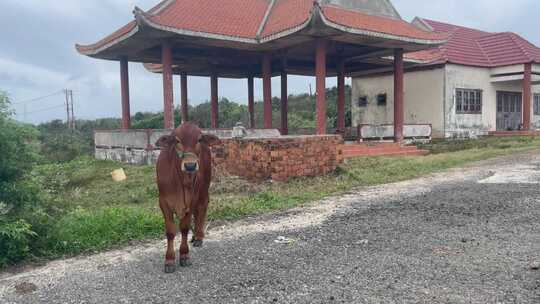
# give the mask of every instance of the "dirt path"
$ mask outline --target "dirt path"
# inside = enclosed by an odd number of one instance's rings
[[[193,265],[169,276],[161,272],[165,242],[156,242],[91,256],[52,262],[45,266],[16,274],[0,273],[0,303],[303,303],[540,303],[540,271],[531,269],[531,263],[540,260],[540,153],[499,158],[405,182],[359,189],[344,196],[327,199],[309,208],[297,208],[284,213],[267,215],[212,229],[203,249],[192,250]],[[274,242],[281,236],[291,241],[287,244]]]

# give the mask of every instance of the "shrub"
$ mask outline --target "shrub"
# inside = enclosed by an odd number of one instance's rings
[[[20,261],[27,257],[31,249],[31,239],[37,235],[31,222],[25,219],[35,219],[33,212],[41,208],[40,192],[39,186],[25,177],[39,158],[37,153],[36,144],[38,132],[35,128],[21,124],[10,118],[12,113],[9,109],[9,100],[6,93],[0,92],[0,212],[0,259],[0,266]]]
[[[17,220],[19,221],[10,222],[0,221],[0,248],[2,248],[0,255],[0,267],[15,263],[24,260],[28,255],[30,251],[30,238],[37,235],[31,229],[31,225],[23,220]]]
[[[63,162],[70,161],[82,155],[91,153],[93,143],[85,138],[85,136],[80,131],[76,130],[67,129],[65,125],[60,121],[53,121],[46,126],[42,125],[40,139],[42,143],[42,154],[48,159],[55,162]]]

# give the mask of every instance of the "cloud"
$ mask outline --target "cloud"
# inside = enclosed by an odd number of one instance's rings
[[[58,1],[28,0],[0,0],[0,11],[5,12],[0,19],[0,33],[4,42],[0,48],[0,89],[8,91],[14,100],[22,100],[44,95],[65,88],[74,89],[77,116],[89,118],[120,115],[119,63],[93,59],[78,54],[73,47],[75,43],[93,43],[133,19],[132,10],[135,5],[148,10],[160,0],[102,0],[98,1],[80,0]],[[540,9],[540,1],[534,0],[450,0],[392,0],[395,6],[405,19],[409,20],[417,16],[478,28],[489,31],[515,31],[540,46],[540,37],[536,31],[539,27],[537,13]],[[140,64],[132,63],[130,67],[130,77],[132,112],[161,110],[163,106],[161,76],[147,72]],[[220,95],[245,104],[247,97],[247,85],[245,80],[233,80],[221,79],[220,84]],[[210,91],[208,78],[189,77],[189,103],[196,104],[209,99]],[[289,93],[300,93],[309,91],[309,84],[315,89],[314,79],[310,77],[300,77],[290,76],[289,81]],[[38,122],[55,118],[63,118],[63,109],[27,116],[28,121]],[[32,105],[32,108],[45,107],[62,102],[56,96]],[[280,78],[274,78],[272,82],[273,95],[280,95]],[[255,83],[256,99],[262,99],[262,83],[259,79]],[[179,103],[179,78],[174,77],[175,103]],[[326,86],[335,85],[335,79],[329,78]]]
[[[27,86],[44,88],[51,87],[51,84],[65,83],[68,78],[67,75],[42,67],[18,62],[7,59],[0,58],[0,79],[2,79],[2,83],[10,83]]]

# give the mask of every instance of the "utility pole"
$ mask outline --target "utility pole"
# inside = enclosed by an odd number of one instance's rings
[[[66,123],[67,127],[71,129],[75,129],[75,120],[73,102],[73,91],[68,89],[64,90],[66,105],[66,110],[67,118]]]
[[[73,92],[74,91],[70,90],[71,109],[71,115],[72,129],[76,129],[76,122],[74,112],[74,107]]]

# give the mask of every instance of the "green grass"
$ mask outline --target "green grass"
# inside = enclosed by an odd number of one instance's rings
[[[38,237],[48,239],[41,254],[49,258],[100,251],[124,245],[132,241],[160,238],[164,233],[163,221],[157,203],[157,193],[153,166],[132,166],[116,163],[83,158],[64,164],[49,164],[38,167],[32,175],[41,182],[60,212],[55,213],[52,226],[45,236]],[[298,178],[285,183],[269,183],[251,184],[235,177],[217,176],[211,188],[211,199],[208,216],[210,221],[234,220],[253,215],[305,205],[326,197],[343,193],[357,187],[402,181],[493,157],[540,149],[540,139],[529,137],[508,138],[458,142],[436,141],[428,147],[436,153],[423,157],[387,158],[383,157],[361,158],[346,161],[334,174],[313,178]],[[112,182],[110,172],[121,167],[125,169],[128,178],[125,182]]]

